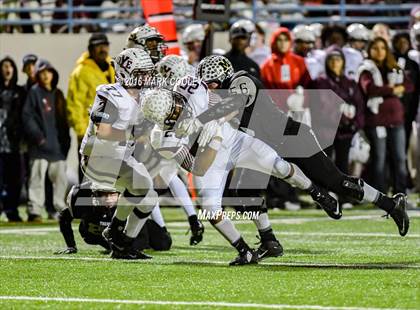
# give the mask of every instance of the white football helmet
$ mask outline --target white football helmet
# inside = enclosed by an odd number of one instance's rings
[[[310,24],[309,27],[313,32],[317,38],[321,37],[321,34],[324,26],[320,23],[312,23],[314,24]]]
[[[292,31],[293,36],[295,41],[299,40],[305,42],[315,42],[316,38],[315,34],[311,28],[309,26],[301,24],[294,27],[294,28]]]
[[[144,98],[142,102],[142,110],[144,118],[157,125],[163,130],[168,130],[173,128],[176,122],[180,116],[185,106],[185,99],[179,94],[175,92],[169,90],[163,89],[154,89],[149,91],[145,93]]]
[[[157,62],[166,55],[167,46],[164,42],[164,38],[155,27],[152,27],[147,24],[142,26],[137,27],[132,31],[127,39],[126,44],[126,48],[138,48],[147,51],[155,64]],[[147,43],[150,41],[155,39],[156,43],[152,46]]]
[[[217,55],[208,56],[201,60],[197,68],[197,75],[200,79],[206,83],[216,82],[222,84],[225,80],[229,78],[233,75],[234,71],[233,67],[231,63],[226,57]]]
[[[238,37],[250,37],[255,30],[255,25],[252,21],[244,19],[241,19],[232,24],[229,31],[229,38],[232,39]]]
[[[182,33],[182,42],[183,44],[187,44],[196,41],[203,41],[205,37],[205,33],[203,25],[199,24],[191,24],[184,29]]]
[[[175,81],[185,76],[189,73],[189,66],[187,62],[183,57],[176,55],[167,55],[156,64],[158,72],[165,78]]]
[[[118,83],[127,88],[137,88],[144,87],[147,82],[147,79],[150,79],[155,69],[154,65],[148,53],[143,50],[135,48],[130,48],[122,51],[113,61],[113,63],[115,70],[116,79]]]
[[[348,26],[346,30],[349,36],[349,39],[364,41],[369,41],[371,37],[370,31],[362,24],[358,23],[353,23]]]

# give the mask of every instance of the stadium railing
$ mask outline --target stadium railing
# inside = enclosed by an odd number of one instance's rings
[[[345,24],[357,22],[366,23],[408,24],[409,20],[409,11],[420,4],[416,3],[392,4],[381,4],[363,5],[347,4],[342,0],[336,5],[314,5],[292,4],[271,4],[262,6],[257,4],[254,0],[250,9],[252,12],[252,18],[254,22],[262,21],[279,22],[286,25],[302,23],[306,24],[318,22],[321,23],[329,23],[333,22],[338,23]],[[111,25],[115,24],[136,25],[144,23],[144,19],[138,16],[142,16],[142,10],[137,0],[135,7],[73,6],[73,0],[68,0],[65,8],[61,7],[47,8],[40,7],[36,8],[14,7],[16,8],[0,6],[0,26],[47,25],[66,25],[71,33],[75,26],[84,25]],[[44,14],[49,12],[52,13],[67,13],[67,19],[54,19],[50,18],[40,19],[10,19],[4,18],[7,14],[32,13]],[[121,18],[75,18],[73,13],[102,13],[106,12],[125,13],[130,13],[139,17]],[[179,18],[184,13],[191,15],[192,5],[174,5],[174,13],[177,25],[182,26],[187,23],[191,23],[191,19]],[[261,17],[258,14],[263,11],[268,12],[273,15],[282,15],[273,18]],[[325,12],[325,16],[307,17],[302,15],[313,12],[321,13]],[[358,12],[368,13],[370,16],[349,16],[349,13],[356,13]],[[300,17],[293,16],[294,13],[301,13]],[[394,14],[402,14],[399,16],[391,16],[386,14]],[[232,9],[234,15],[238,10]],[[236,20],[233,16],[231,21]]]

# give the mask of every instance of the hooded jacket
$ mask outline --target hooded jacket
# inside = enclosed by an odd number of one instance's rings
[[[348,78],[345,74],[345,57],[341,49],[336,47],[328,50],[325,62],[325,74],[313,81],[313,88],[323,90],[331,90],[342,100],[338,101],[333,97],[330,96],[329,92],[323,91],[318,92],[318,97],[316,101],[312,101],[310,106],[311,110],[312,124],[316,132],[323,132],[329,136],[331,134],[324,131],[334,131],[337,129],[336,138],[340,139],[352,137],[356,131],[364,127],[364,99],[358,84],[353,80]],[[334,115],[340,116],[340,105],[343,103],[354,106],[356,111],[354,118],[349,118],[342,114],[338,126],[338,128],[325,128],[324,124],[332,124],[330,118]],[[328,61],[333,55],[338,53],[344,61],[342,75],[338,76],[329,70],[328,65]]]
[[[271,40],[271,47],[272,55],[263,64],[261,68],[261,78],[266,88],[273,89],[294,89],[300,85],[304,87],[308,86],[311,80],[310,76],[305,63],[304,58],[296,54],[291,51],[292,42],[292,38],[289,30],[284,27],[279,27],[273,34]],[[286,53],[280,53],[277,48],[277,38],[282,34],[286,35],[289,39],[291,43],[290,48]],[[290,66],[290,77],[282,77],[282,66]]]
[[[19,150],[22,133],[22,123],[20,118],[25,98],[26,93],[23,87],[17,85],[18,77],[18,70],[16,65],[12,58],[6,57],[0,61],[0,68],[2,67],[4,62],[6,61],[10,62],[13,68],[13,75],[9,85],[6,86],[3,76],[0,73],[0,153],[5,153],[18,152]]]
[[[32,86],[28,93],[23,109],[22,118],[24,131],[29,147],[29,153],[32,158],[40,158],[52,161],[61,160],[65,160],[70,146],[70,137],[66,109],[66,101],[62,92],[57,86],[59,76],[57,72],[48,61],[39,59],[35,67],[37,83]],[[42,87],[39,82],[39,74],[43,69],[48,69],[53,72],[52,87],[51,92]],[[52,116],[48,114],[52,109],[54,112],[54,128],[49,127],[47,118]],[[54,98],[54,102],[49,102],[48,98]]]
[[[67,104],[68,118],[70,126],[73,127],[80,142],[88,126],[89,120],[89,114],[88,110],[93,103],[96,93],[97,85],[115,83],[115,72],[111,64],[106,72],[102,71],[93,59],[89,56],[89,52],[84,52],[77,61],[77,65],[70,76],[67,98]],[[110,65],[111,59],[110,57],[106,60]]]

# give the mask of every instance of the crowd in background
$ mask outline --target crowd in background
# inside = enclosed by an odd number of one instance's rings
[[[414,176],[407,161],[410,148],[410,139],[415,132],[420,90],[420,8],[413,14],[410,28],[394,31],[384,24],[377,24],[371,30],[360,24],[353,24],[346,27],[339,25],[299,25],[291,29],[279,27],[267,37],[265,24],[255,24],[248,20],[241,20],[231,25],[226,50],[217,49],[212,53],[224,54],[232,63],[235,70],[245,70],[261,80],[266,88],[288,90],[285,97],[273,98],[275,104],[301,121],[311,124],[319,139],[332,134],[334,142],[324,150],[344,173],[363,175],[370,183],[383,192],[407,192],[416,190]],[[87,109],[92,104],[97,85],[115,82],[114,72],[109,54],[109,42],[106,35],[95,33],[90,37],[87,50],[78,60],[68,82],[68,93],[64,94],[57,86],[59,74],[49,62],[38,55],[27,54],[19,66],[9,55],[0,60],[0,210],[4,211],[9,221],[22,221],[17,209],[20,203],[27,203],[28,221],[41,221],[41,210],[45,206],[52,219],[64,206],[67,187],[66,160],[70,145],[69,128],[73,128],[80,144],[88,123]],[[193,67],[206,55],[209,27],[201,24],[192,24],[182,30],[183,55]],[[270,182],[266,195],[268,206],[292,209],[300,208],[298,193],[285,183],[273,178]],[[341,116],[338,127],[326,129],[327,118],[338,111]],[[332,104],[327,91],[316,92],[318,97],[313,98],[307,90],[332,90],[341,100]],[[21,87],[17,84],[19,70],[27,76],[27,83]],[[340,201],[350,208],[352,201]]]
[[[68,0],[2,0],[2,9],[33,9],[33,11],[20,12],[16,11],[0,12],[0,19],[18,23],[0,26],[0,32],[15,33],[69,33],[68,18]],[[132,20],[138,20],[143,17],[140,8],[141,0],[72,0],[72,6],[76,11],[71,14],[77,24],[73,26],[71,32],[77,33],[82,32],[118,32],[123,33],[131,30],[134,25],[123,21]],[[253,10],[253,0],[231,0],[231,17],[235,19],[243,18],[250,19],[256,18],[260,20],[281,20],[298,21],[306,17],[329,17],[333,19],[340,16],[340,10],[335,9],[315,10],[302,10],[304,5],[318,6],[323,5],[339,5],[341,1],[313,0],[259,0],[255,1],[258,11]],[[195,0],[173,0],[175,18],[181,28],[185,23],[189,23],[194,17],[194,10]],[[390,1],[368,0],[353,0],[345,2],[352,5],[359,4],[363,5],[415,3],[415,1],[395,0]],[[407,10],[389,10],[381,12],[382,16],[401,17],[407,14]],[[368,16],[376,13],[374,11],[350,10],[345,15],[350,16]],[[227,22],[217,25],[225,30],[230,26]],[[27,22],[31,20],[39,22],[34,24],[19,24],[19,21]],[[93,19],[101,19],[103,23],[88,23]],[[396,28],[404,27],[404,23],[393,23]],[[277,6],[284,5],[288,8],[273,9]],[[64,11],[52,11],[56,8]],[[99,8],[99,10],[92,10],[92,8]]]

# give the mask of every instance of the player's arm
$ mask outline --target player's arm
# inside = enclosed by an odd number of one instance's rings
[[[112,95],[108,93],[105,85],[98,87],[95,102],[90,113],[90,117],[92,121],[96,126],[96,136],[100,139],[108,140],[113,141],[126,141],[126,132],[125,128],[119,128],[119,114],[118,105]]]
[[[60,231],[65,241],[67,247],[64,249],[54,252],[54,254],[72,254],[77,253],[77,249],[73,231],[71,226],[73,218],[72,216],[69,208],[67,208],[59,213],[59,223]]]

